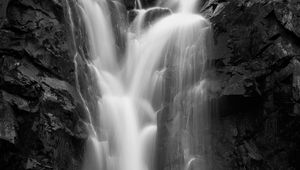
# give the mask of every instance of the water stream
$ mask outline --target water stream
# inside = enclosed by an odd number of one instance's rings
[[[196,5],[197,0],[174,0],[178,7],[176,12],[170,15],[162,17],[150,25],[145,25],[147,12],[153,9],[139,10],[138,15],[127,30],[126,54],[121,59],[117,54],[116,44],[107,0],[79,0],[79,4],[88,35],[90,60],[88,64],[89,68],[97,77],[97,86],[101,94],[97,100],[99,112],[97,116],[89,115],[90,136],[86,143],[85,160],[82,170],[155,170],[155,166],[157,123],[157,114],[161,112],[167,103],[171,103],[170,106],[175,118],[170,130],[172,133],[182,132],[181,137],[185,164],[182,169],[190,170],[194,165],[205,170],[205,166],[192,164],[202,159],[198,151],[199,146],[195,142],[201,143],[200,149],[203,144],[201,136],[190,138],[192,128],[205,128],[206,126],[197,124],[204,122],[198,121],[191,124],[191,119],[204,119],[204,116],[195,116],[201,109],[203,97],[205,93],[203,88],[206,84],[202,74],[205,67],[207,55],[207,35],[210,29],[210,23],[200,15],[192,14]],[[172,96],[172,101],[166,101],[166,95]],[[136,1],[138,8],[142,6],[140,0]],[[198,135],[202,134],[197,131]]]

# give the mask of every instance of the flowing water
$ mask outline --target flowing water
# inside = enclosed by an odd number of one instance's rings
[[[135,0],[135,8],[138,9],[142,9],[142,4],[140,0]]]
[[[89,124],[90,136],[86,143],[85,160],[82,170],[155,170],[155,166],[157,123],[157,114],[161,112],[167,103],[171,103],[171,112],[174,112],[175,118],[170,130],[173,133],[182,132],[181,138],[185,165],[181,168],[187,170],[199,167],[206,169],[203,165],[194,165],[196,161],[202,160],[201,149],[204,145],[201,136],[190,138],[193,134],[193,128],[206,128],[202,121],[193,122],[189,119],[204,119],[204,116],[195,116],[201,109],[204,92],[205,81],[202,74],[205,67],[207,55],[207,42],[210,25],[202,16],[192,13],[197,2],[196,0],[177,0],[178,9],[176,13],[162,17],[150,25],[145,25],[147,12],[152,9],[140,10],[136,18],[128,29],[127,36],[126,54],[120,58],[117,54],[116,44],[108,5],[106,0],[79,0],[79,4],[88,35],[90,49],[89,54],[91,59],[88,63],[89,68],[97,77],[97,86],[102,95],[97,98],[98,110],[97,116],[89,115],[90,120]],[[171,95],[173,99],[166,101],[166,95]],[[141,2],[137,0],[137,6],[141,9]]]

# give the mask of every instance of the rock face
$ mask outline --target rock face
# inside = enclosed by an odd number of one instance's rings
[[[140,2],[143,8],[148,8],[153,7],[157,4],[158,0],[140,0]],[[137,0],[123,0],[124,3],[124,4],[128,10],[130,10],[134,9],[137,5],[136,2],[137,4]],[[121,1],[122,1],[122,0],[118,0]]]
[[[212,148],[214,169],[224,170],[231,169],[299,169],[300,139],[299,81],[300,41],[299,31],[300,27],[300,1],[294,0],[283,1],[271,0],[210,0],[205,3],[202,11],[211,21],[214,27],[215,57],[212,61],[215,70],[215,78],[220,85],[217,98],[212,100],[216,109],[212,112],[213,118],[211,123],[213,137]]]
[[[214,31],[215,55],[210,61],[213,67],[209,72],[208,78],[213,84],[209,90],[211,94],[211,141],[212,170],[248,169],[293,170],[299,169],[300,145],[300,0],[203,0],[199,7],[204,15],[211,20]],[[86,62],[88,54],[84,25],[75,0],[1,0],[0,5],[0,170],[21,170],[25,169],[44,170],[50,169],[63,170],[79,170],[83,159],[84,145],[87,135],[85,124],[86,118],[86,111],[81,103],[85,100],[91,112],[97,112],[95,97],[101,93],[95,91],[96,87],[87,88],[88,84],[96,84]],[[117,23],[125,17],[126,10],[134,8],[134,0],[115,0],[110,9],[125,13],[118,15],[112,14],[113,23]],[[122,57],[125,47],[125,30],[127,22],[119,24],[121,28],[116,28],[118,52]],[[165,155],[172,160],[182,162],[182,158],[176,153],[182,153],[179,146],[173,156]],[[157,2],[152,0],[143,0],[144,7],[150,7]],[[161,120],[158,127],[168,126],[168,122]],[[177,169],[171,166],[160,169]],[[149,13],[150,19],[157,15]],[[81,96],[75,87],[80,87]]]
[[[55,169],[74,170],[80,168],[83,150],[84,142],[86,138],[86,134],[83,121],[85,116],[79,95],[75,87],[76,81],[74,61],[74,47],[70,32],[69,19],[67,14],[66,1],[60,0],[34,1],[32,0],[4,0],[0,2],[0,121],[0,170],[14,170],[31,169],[40,170]]]
[[[208,62],[213,64],[211,70],[207,70],[208,80],[212,83],[209,88],[211,124],[210,132],[211,136],[211,149],[207,155],[211,155],[211,169],[217,170],[246,169],[268,169],[272,170],[283,169],[300,169],[299,163],[300,145],[300,99],[299,81],[300,73],[300,38],[299,34],[300,10],[300,1],[294,0],[283,1],[273,0],[205,0],[199,5],[199,9],[212,23],[214,35],[214,57]],[[158,170],[177,170],[182,161],[182,149],[179,142],[167,137],[169,133],[162,128],[171,126],[171,118],[159,117],[158,124],[158,133],[163,140],[158,141],[158,146],[167,148],[168,143],[175,143],[171,153],[163,151],[157,155],[163,154],[158,159]],[[163,110],[163,116],[168,117],[170,110]],[[168,101],[174,100],[169,97]]]

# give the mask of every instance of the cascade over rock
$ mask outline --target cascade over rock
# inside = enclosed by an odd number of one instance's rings
[[[300,83],[300,33],[299,0],[203,0],[198,5],[197,11],[202,13],[212,24],[214,52],[208,63],[212,65],[204,74],[210,85],[206,87],[209,103],[212,107],[208,109],[211,116],[210,139],[210,147],[206,151],[213,162],[212,169],[220,170],[243,169],[299,169],[300,145]],[[97,86],[96,72],[89,69],[91,56],[89,52],[87,33],[77,0],[1,0],[0,5],[0,169],[7,170],[31,169],[38,170],[50,169],[63,170],[81,170],[84,160],[85,144],[89,139],[88,112],[92,113],[99,112],[97,98],[102,95]],[[171,135],[174,144],[161,150],[166,157],[161,160],[161,169],[180,170],[178,164],[188,163],[193,170],[203,164],[201,157],[190,157],[187,162],[183,156],[184,150],[180,143],[187,143],[185,140],[181,141],[178,134],[169,133],[167,129],[176,129],[173,122],[182,122],[186,119],[170,114],[157,120],[159,135],[166,136],[165,140],[158,140],[160,146],[166,146]],[[116,41],[116,55],[122,59],[126,46],[126,35],[124,31],[137,15],[133,10],[135,6],[135,0],[108,0],[110,14]],[[171,13],[166,8],[149,11],[149,23],[165,14]],[[154,7],[158,1],[150,0],[140,0],[144,7]],[[153,128],[149,126],[144,133],[153,134]],[[177,100],[185,96],[178,94]],[[128,12],[132,18],[125,18]],[[88,88],[88,84],[96,86]],[[196,133],[198,127],[193,126]]]

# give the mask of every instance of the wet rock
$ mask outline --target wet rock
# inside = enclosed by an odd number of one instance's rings
[[[166,8],[156,7],[148,9],[147,9],[146,13],[145,13],[143,26],[146,27],[147,27],[154,24],[157,21],[162,18],[171,14],[172,13],[170,9]],[[130,24],[136,18],[140,11],[138,10],[132,10],[128,12],[128,20]]]
[[[282,3],[275,6],[275,12],[276,16],[281,23],[284,27],[292,32],[297,36],[300,37],[300,11],[300,1],[296,0],[288,0],[285,5]]]
[[[158,0],[141,0],[142,7],[144,8],[148,8],[153,7],[157,4]]]
[[[37,105],[35,105],[27,100],[24,99],[18,96],[11,94],[8,93],[4,91],[2,91],[3,100],[7,102],[11,105],[13,105],[17,107],[18,109],[23,111],[30,112],[34,113],[38,111],[38,109]]]
[[[128,27],[127,14],[126,6],[122,3],[118,1],[109,1],[109,3],[111,18],[112,23],[115,37],[115,41],[117,45],[117,55],[121,57],[125,53],[126,43],[126,37],[127,39],[126,31]]]
[[[127,9],[127,10],[131,10],[135,8],[136,4],[136,1],[134,0],[123,0],[125,5]]]
[[[7,103],[0,99],[0,136],[0,140],[5,140],[13,144],[15,144],[15,143],[17,139],[17,135],[16,128],[17,130],[17,125],[14,114],[13,110],[8,103]],[[0,96],[2,96],[1,94]]]
[[[11,56],[10,56],[5,55],[1,57],[2,61],[1,68],[2,75],[0,77],[2,79],[2,83],[1,85],[2,89],[3,89],[10,93],[22,96],[22,97],[34,100],[34,99],[37,100],[41,95],[41,91],[42,91],[41,87],[35,79],[31,76],[27,76],[22,73],[27,73],[25,72],[21,73],[18,69],[23,63],[19,60]]]
[[[75,80],[74,49],[69,21],[66,2],[54,0],[44,1],[20,0],[1,1],[0,6],[0,113],[0,169],[10,170],[21,169],[33,169],[37,170],[44,169],[80,169],[81,155],[83,154],[84,142],[87,137],[85,119],[86,113],[75,85]],[[76,38],[82,38],[80,33]]]
[[[139,11],[137,10],[131,10],[129,11],[128,12],[127,17],[128,23],[132,23],[133,20],[134,22],[134,20],[137,16]]]
[[[172,13],[170,9],[166,8],[165,8],[155,7],[157,8],[152,8],[148,10],[147,11],[145,15],[145,25],[150,25],[156,22],[157,20],[162,18],[166,16],[171,14]]]
[[[298,116],[299,116],[300,112],[300,103],[299,105],[300,101],[300,64],[299,60],[295,59],[293,62],[294,66],[293,79],[293,99],[295,103],[294,110],[294,114]]]
[[[222,95],[244,95],[246,92],[246,90],[243,83],[243,77],[239,76],[234,76],[229,80],[229,84],[227,84],[223,91]]]
[[[72,77],[74,73],[74,67],[72,63],[72,58],[70,58],[68,50],[68,41],[65,24],[63,25],[64,16],[62,7],[53,1],[44,1],[40,3],[29,0],[15,0],[9,2],[6,9],[7,23],[3,27],[3,31],[10,30],[8,31],[15,30],[5,39],[0,40],[11,44],[15,42],[13,46],[8,46],[18,48],[18,51],[26,51],[30,60],[31,60],[36,64],[62,79],[66,80],[70,82],[74,82],[74,77]]]
[[[214,134],[213,141],[218,141],[213,144],[213,157],[222,167],[216,166],[217,169],[298,169],[297,158],[292,155],[299,151],[299,135],[296,131],[300,130],[299,123],[298,73],[300,48],[299,39],[299,18],[298,1],[258,1],[254,0],[248,1],[241,0],[235,1],[209,1],[204,4],[202,11],[205,16],[211,20],[214,30],[215,55],[211,60],[216,70],[220,87],[220,97],[216,99],[218,105],[215,115],[212,120]],[[231,133],[232,129],[236,129],[235,133]]]
[[[158,0],[140,0],[142,7],[145,9],[152,7],[154,7]],[[137,7],[137,0],[124,0],[124,3],[127,8],[127,10],[131,10]]]

